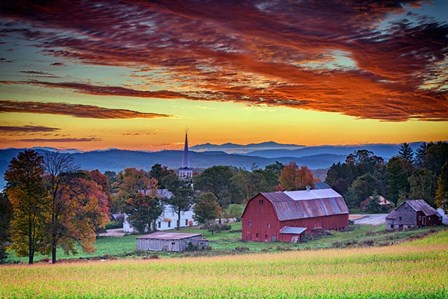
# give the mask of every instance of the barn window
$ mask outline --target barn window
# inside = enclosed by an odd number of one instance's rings
[[[171,227],[171,222],[168,222],[168,227]]]
[[[267,225],[267,228],[270,228],[271,227],[269,222]]]
[[[402,217],[400,215],[399,220],[400,221],[402,221]]]
[[[161,222],[159,220],[158,224],[158,228],[161,228]]]
[[[263,204],[263,199],[259,199],[258,204],[261,205]]]
[[[256,233],[256,237],[258,240],[259,236],[259,233]]]
[[[185,219],[185,226],[189,225],[188,224],[188,219]]]
[[[268,238],[268,235],[266,233],[265,235],[265,240],[269,239]]]
[[[252,227],[252,222],[250,221],[248,221],[248,227]]]

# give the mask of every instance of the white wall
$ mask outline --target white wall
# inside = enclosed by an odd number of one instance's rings
[[[164,210],[161,215],[156,222],[156,226],[157,230],[161,230],[161,231],[165,230],[176,229],[177,214],[173,210],[172,206],[168,205],[164,205]],[[193,212],[191,208],[190,210],[185,212],[181,212],[180,227],[188,227],[191,221],[193,226],[198,224],[193,218]],[[123,231],[126,233],[133,233],[134,231],[133,227],[127,220],[127,215],[125,215],[125,219],[123,223]],[[171,219],[171,222],[167,221]]]

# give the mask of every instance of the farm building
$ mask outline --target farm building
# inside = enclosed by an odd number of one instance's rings
[[[242,239],[249,241],[270,242],[268,241],[299,242],[304,233],[310,233],[314,230],[320,229],[329,230],[343,230],[347,228],[348,224],[348,216],[349,212],[346,204],[342,196],[331,188],[325,189],[260,193],[248,201],[248,203],[242,215]]]
[[[137,250],[144,251],[142,250],[161,251],[170,251],[181,252],[186,250],[189,246],[193,246],[199,250],[203,250],[208,248],[208,240],[203,238],[202,234],[182,233],[176,233],[157,232],[149,234],[137,238]]]
[[[388,211],[388,210],[391,206],[391,202],[387,200],[387,199],[380,195],[376,199],[378,204],[381,208],[383,210]],[[361,211],[367,211],[372,200],[374,200],[374,196],[370,196],[361,202],[360,207]]]
[[[397,230],[405,230],[411,228],[436,225],[440,225],[441,221],[438,215],[436,210],[427,204],[424,200],[420,199],[421,200],[407,200],[386,216],[386,229],[390,231]]]

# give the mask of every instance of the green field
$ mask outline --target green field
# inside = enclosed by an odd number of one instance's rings
[[[426,228],[401,232],[385,232],[385,225],[374,226],[366,225],[351,225],[349,231],[341,232],[332,231],[330,235],[321,236],[298,244],[282,243],[278,242],[274,243],[246,242],[241,241],[241,222],[232,223],[232,230],[213,234],[205,230],[202,230],[196,227],[190,228],[184,228],[179,231],[183,232],[202,233],[210,242],[211,250],[202,252],[169,253],[167,252],[144,252],[142,253],[136,252],[136,239],[139,235],[130,235],[123,237],[101,237],[97,239],[96,245],[97,251],[91,254],[83,253],[79,248],[79,253],[75,255],[66,255],[61,251],[58,252],[58,260],[71,259],[81,259],[140,258],[145,255],[150,256],[156,254],[162,258],[168,257],[203,256],[225,255],[239,253],[277,252],[301,249],[315,249],[336,248],[357,247],[390,245],[416,236],[421,236],[430,232],[444,229],[444,227]],[[27,263],[28,257],[16,257],[13,252],[9,253],[8,263]],[[49,256],[35,255],[35,261],[48,260]]]
[[[88,261],[71,263],[26,265],[10,265],[0,267],[0,297],[5,298],[230,298],[408,298],[448,298],[448,231],[441,231],[425,238],[390,246],[354,248],[346,249],[300,250],[277,253],[258,253],[254,254],[188,258]]]

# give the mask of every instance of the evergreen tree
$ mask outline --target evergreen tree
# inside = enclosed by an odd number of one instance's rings
[[[437,189],[436,194],[435,203],[438,207],[442,207],[445,211],[448,211],[448,160],[443,166],[437,182]]]
[[[13,214],[13,209],[11,204],[8,198],[5,193],[0,193],[0,220],[1,218],[0,225],[0,264],[4,263],[7,257],[6,246],[9,239],[9,230],[10,224]]]
[[[408,161],[409,163],[413,164],[414,160],[414,154],[413,150],[409,144],[405,143],[403,143],[400,147],[398,152],[398,156],[403,159]]]
[[[399,157],[392,157],[388,162],[386,168],[386,182],[387,198],[392,201],[396,206],[400,198],[400,194],[405,197],[409,190],[408,173],[405,166],[405,162]]]

